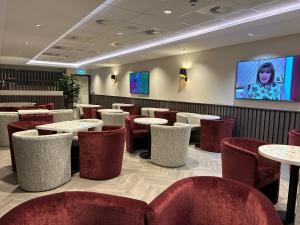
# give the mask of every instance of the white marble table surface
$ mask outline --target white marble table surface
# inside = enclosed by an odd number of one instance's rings
[[[103,121],[101,120],[95,119],[91,119],[83,120],[85,119],[81,120],[65,121],[62,122],[54,123],[43,125],[37,126],[36,129],[45,130],[55,131],[60,132],[71,133],[78,132],[84,130],[88,130],[86,129],[93,128],[102,127],[103,123]]]
[[[20,115],[31,114],[51,114],[51,111],[47,109],[31,109],[27,110],[18,110],[18,112]]]
[[[135,120],[134,118],[134,123],[145,125],[163,125],[168,123],[168,120],[160,118],[136,118]]]
[[[112,106],[113,109],[120,109],[121,106],[134,106],[134,104],[122,103],[113,103]]]
[[[97,110],[97,112],[102,113],[102,112],[111,113],[121,113],[124,111],[120,109],[99,109],[101,110]]]
[[[86,104],[77,104],[76,107],[100,107],[100,105]]]
[[[260,154],[265,157],[279,162],[284,163],[291,165],[300,166],[300,148],[299,146],[285,145],[271,144],[269,145],[264,145],[259,147],[259,154]]]

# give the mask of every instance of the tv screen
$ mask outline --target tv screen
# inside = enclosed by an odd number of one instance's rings
[[[238,62],[237,69],[237,73],[235,95],[235,99],[253,99],[257,100],[292,101],[300,101],[300,56],[290,56],[284,57],[247,61]]]
[[[136,72],[130,73],[130,93],[135,94],[149,94],[149,72],[145,71],[143,72]]]

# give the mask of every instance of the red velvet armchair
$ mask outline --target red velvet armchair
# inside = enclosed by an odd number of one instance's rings
[[[294,129],[293,129],[289,131],[289,145],[300,146],[300,130]]]
[[[9,123],[7,127],[8,131],[9,140],[10,148],[11,160],[13,171],[14,171],[16,172],[16,168],[14,154],[12,140],[12,134],[16,132],[27,130],[34,129],[37,127],[35,126],[47,124],[49,122],[37,121],[19,121],[17,122]],[[43,131],[42,131],[38,131],[42,134],[44,134]],[[44,131],[44,132],[48,132],[46,131]]]
[[[20,121],[41,121],[51,123],[53,123],[53,115],[51,114],[22,114],[20,116],[19,114]]]
[[[79,146],[80,177],[85,178],[97,180],[101,180],[110,179],[118,176],[121,172],[124,151],[125,139],[125,128],[117,126],[103,126],[101,131],[94,131],[78,132]]]
[[[216,120],[207,120],[203,119],[201,120],[200,137],[200,148],[207,151],[214,152],[220,152],[220,143],[223,138],[228,137],[232,137],[232,135],[234,127],[234,123],[235,123],[234,119],[230,119],[222,118],[224,119]]]
[[[280,168],[281,164],[275,161],[266,158],[260,155],[258,151],[259,146],[267,144],[266,142],[242,138],[226,138],[222,140],[221,150],[222,152],[222,174],[224,178],[232,179],[246,184],[258,189],[263,193],[271,200],[273,204],[276,204],[278,201],[280,178]]]
[[[129,115],[141,115],[141,107],[137,106],[138,105],[134,105],[132,106],[120,106],[120,110],[121,109],[126,112],[129,112]]]
[[[149,204],[147,214],[147,224],[150,225],[282,225],[282,222],[270,201],[264,196],[253,188],[243,184],[230,180],[214,177],[194,177],[181,180],[172,185]]]
[[[176,121],[176,113],[177,115],[178,111],[169,110],[171,111],[154,111],[154,115],[156,118],[160,118],[167,119],[168,121],[168,125],[173,126]]]
[[[84,119],[90,119],[94,118],[96,119],[98,118],[97,114],[97,110],[104,108],[102,107],[83,107]],[[96,114],[92,112],[95,110],[96,112]]]
[[[122,197],[90,192],[62,192],[32,199],[16,207],[3,216],[0,220],[0,225],[80,225],[145,225],[145,213],[147,205],[145,202],[137,200]]]
[[[133,120],[136,118],[145,117],[145,116],[138,115],[134,115],[132,116],[128,116],[125,118],[126,136],[126,151],[130,153],[134,153],[135,150],[140,149],[147,149],[148,145],[148,136],[149,128],[147,125],[143,125],[135,124]]]

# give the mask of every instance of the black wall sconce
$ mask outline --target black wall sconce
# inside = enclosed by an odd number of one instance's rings
[[[180,78],[184,79],[186,82],[188,78],[187,77],[187,69],[185,68],[180,68]]]
[[[114,82],[115,85],[117,82],[117,75],[111,75],[111,78]]]

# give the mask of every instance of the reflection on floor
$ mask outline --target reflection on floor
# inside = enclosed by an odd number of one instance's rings
[[[221,176],[221,167],[220,154],[216,153],[212,153],[200,150],[191,145],[189,151],[188,161],[186,166],[180,168],[172,169],[161,167],[153,164],[149,161],[140,159],[138,155],[130,155],[125,152],[122,173],[119,177],[110,180],[102,181],[96,181],[79,178],[79,174],[75,174],[70,182],[57,189],[51,191],[36,193],[30,193],[22,191],[18,186],[16,175],[12,172],[10,158],[10,154],[8,148],[2,148],[0,151],[0,217],[12,208],[23,202],[36,197],[58,192],[69,191],[87,191],[98,192],[128,197],[142,200],[149,202],[153,199],[175,181],[186,177],[195,176]],[[285,209],[288,189],[288,168],[284,165],[282,172],[279,202],[275,208],[281,209]]]

